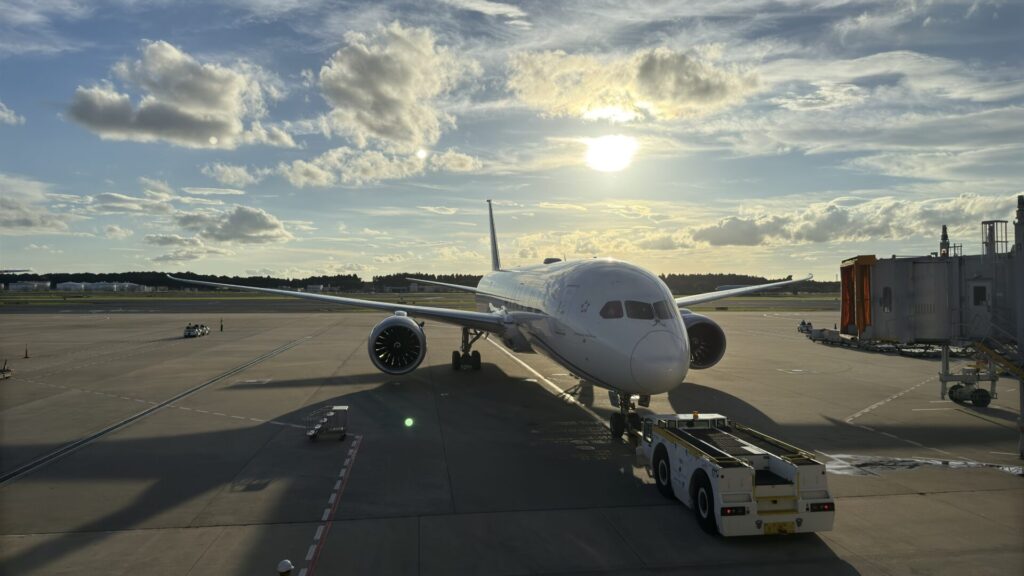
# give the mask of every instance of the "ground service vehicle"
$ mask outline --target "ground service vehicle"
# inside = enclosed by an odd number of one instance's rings
[[[699,524],[706,531],[727,536],[829,531],[833,526],[835,505],[828,488],[825,466],[807,452],[734,422],[719,414],[694,414],[647,415],[642,419],[642,436],[638,449],[662,494],[670,498],[675,497],[694,510]]]

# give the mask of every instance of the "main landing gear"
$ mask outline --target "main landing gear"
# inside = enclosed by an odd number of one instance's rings
[[[481,368],[481,356],[479,352],[472,350],[472,345],[482,337],[486,335],[484,331],[463,327],[462,330],[462,339],[460,350],[452,351],[452,370],[459,370],[465,366],[469,366],[473,370],[478,372]]]
[[[610,428],[613,439],[620,439],[625,434],[632,440],[635,432],[641,431],[641,422],[639,414],[635,410],[637,405],[632,395],[621,394],[615,391],[609,391],[609,395],[612,405],[619,408],[619,412],[610,414]],[[650,406],[650,395],[637,397],[637,403],[641,406]]]

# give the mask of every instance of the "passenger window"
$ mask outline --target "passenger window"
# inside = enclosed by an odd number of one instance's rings
[[[659,319],[671,319],[671,314],[670,309],[666,301],[653,302],[653,306],[655,313]]]
[[[883,312],[892,312],[892,291],[890,287],[887,286],[883,288],[883,292],[881,302]]]
[[[600,316],[607,319],[622,318],[623,316],[623,309],[621,301],[608,301],[602,308],[600,312]]]
[[[654,319],[654,311],[652,305],[645,302],[633,301],[626,301],[625,304],[626,314],[629,318],[649,320]]]

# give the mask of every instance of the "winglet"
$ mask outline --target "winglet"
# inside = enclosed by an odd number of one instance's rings
[[[487,201],[489,214],[490,226],[491,255],[492,263],[492,270],[496,271],[500,270],[500,262],[493,215],[492,202],[489,198]]]

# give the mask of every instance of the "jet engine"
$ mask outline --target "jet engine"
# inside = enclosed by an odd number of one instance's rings
[[[371,361],[380,370],[385,373],[395,375],[405,374],[417,368],[426,355],[426,336],[421,326],[402,312],[398,312],[375,326],[371,332],[368,341],[368,350]]]
[[[724,355],[726,347],[726,336],[720,326],[708,317],[692,313],[684,313],[682,317],[688,334],[690,351],[690,367],[694,369],[707,369],[718,363]]]

